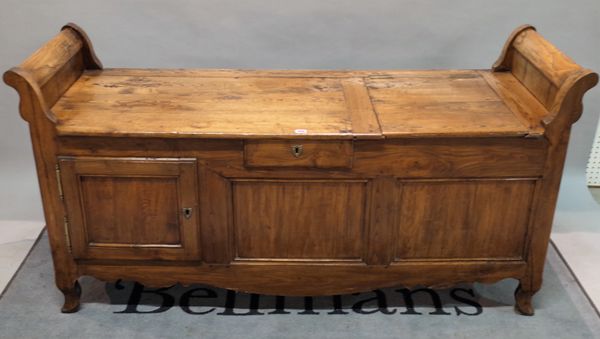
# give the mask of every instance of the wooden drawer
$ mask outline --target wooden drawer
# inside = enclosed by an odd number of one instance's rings
[[[297,167],[320,168],[349,168],[352,166],[353,154],[353,146],[352,141],[301,140],[274,140],[272,141],[246,141],[244,148],[244,159],[246,167]]]

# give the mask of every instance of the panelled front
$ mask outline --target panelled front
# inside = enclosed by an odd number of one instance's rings
[[[59,167],[67,213],[65,224],[68,229],[74,256],[83,259],[165,259],[170,260],[199,259],[197,215],[198,211],[196,175],[196,161],[192,159],[94,158],[72,158],[64,157],[59,159]]]
[[[544,139],[480,139],[353,141],[354,151],[343,155],[353,166],[349,168],[310,168],[293,162],[262,167],[256,163],[248,165],[244,146],[250,143],[221,140],[111,139],[105,144],[101,138],[62,138],[62,151],[75,157],[61,160],[66,197],[75,195],[78,203],[66,198],[74,252],[80,258],[153,259],[175,259],[198,258],[209,264],[243,264],[294,262],[383,265],[406,261],[467,260],[523,260],[533,196],[546,154]],[[130,157],[169,158],[164,160],[135,161],[131,163],[116,159],[91,161],[92,156],[118,158]],[[187,220],[180,211],[188,205],[198,206]],[[294,157],[289,148],[296,143],[289,141],[280,156]],[[139,175],[140,168],[146,168],[148,175]],[[100,168],[99,173],[92,172],[93,167]]]
[[[204,218],[203,238],[214,245],[206,254],[216,262],[227,263],[295,261],[316,262],[334,261],[359,262],[376,265],[386,265],[401,261],[472,260],[524,260],[531,210],[537,179],[449,179],[405,180],[376,178],[372,180],[337,180],[227,179],[213,174],[211,187],[217,190],[203,192],[212,199],[209,209],[217,213]],[[208,243],[202,248],[211,248]]]

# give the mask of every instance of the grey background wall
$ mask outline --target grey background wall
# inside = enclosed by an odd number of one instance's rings
[[[207,68],[251,68],[376,69],[489,68],[496,58],[508,34],[521,23],[535,24],[539,32],[582,65],[600,72],[600,0],[550,1],[546,0],[524,1],[505,0],[501,1],[464,0],[444,1],[376,1],[311,0],[293,1],[214,1],[200,0],[178,1],[113,1],[70,1],[64,0],[42,1],[3,0],[0,15],[0,71],[16,65],[57,32],[64,23],[71,21],[80,25],[89,33],[98,55],[106,67]],[[43,220],[27,126],[17,113],[18,99],[16,93],[6,86],[0,86],[0,219]],[[595,88],[586,96],[584,116],[574,127],[558,209],[575,210],[585,207],[592,199],[580,199],[585,193],[585,167],[592,143],[600,109],[600,88]]]

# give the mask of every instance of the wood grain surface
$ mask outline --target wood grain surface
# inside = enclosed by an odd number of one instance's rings
[[[385,76],[375,73],[356,78],[353,72],[319,76],[309,72],[301,77],[297,73],[273,75],[258,70],[253,77],[251,71],[244,72],[244,76],[218,77],[212,72],[197,71],[165,73],[159,70],[154,73],[124,70],[113,70],[105,72],[90,72],[83,75],[52,109],[58,118],[57,130],[60,135],[137,136],[223,138],[313,138],[360,139],[433,136],[522,136],[530,134],[540,135],[539,127],[529,123],[526,117],[536,114],[529,111],[530,107],[512,105],[512,110],[508,108],[503,99],[484,79],[486,72],[470,71],[439,72],[423,71],[391,72]],[[526,89],[512,94],[519,101],[521,95],[530,100]],[[522,86],[515,81],[512,86]]]
[[[234,227],[237,258],[246,259],[291,259],[300,260],[323,259],[362,259],[365,194],[365,182],[315,181],[235,181],[233,188]]]
[[[428,259],[435,260],[458,259],[484,259],[503,258],[515,260],[523,260],[523,250],[528,229],[529,215],[535,184],[533,180],[457,180],[455,181],[408,181],[400,183],[401,195],[397,228],[398,232],[395,256],[396,260],[413,260]]]

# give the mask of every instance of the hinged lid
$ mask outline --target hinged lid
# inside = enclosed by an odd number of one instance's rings
[[[158,71],[148,71],[136,74],[125,71],[107,71],[85,73],[53,108],[58,118],[58,132],[62,135],[88,135],[229,138],[284,138],[323,139],[382,138],[381,132],[364,83],[361,78],[338,78],[295,76],[267,76],[259,74],[247,76],[216,76],[209,73],[202,76],[194,72],[172,75]]]
[[[535,116],[544,116],[545,112],[524,112],[528,102],[537,102],[517,81],[511,82],[509,91],[501,91],[504,85],[497,83],[507,77],[492,77],[488,71],[455,70],[451,71],[246,71],[224,70],[155,70],[110,69],[99,71],[86,71],[51,109],[57,117],[57,131],[59,135],[106,136],[136,136],[180,138],[299,139],[367,139],[421,137],[512,137],[540,135],[544,132]]]

